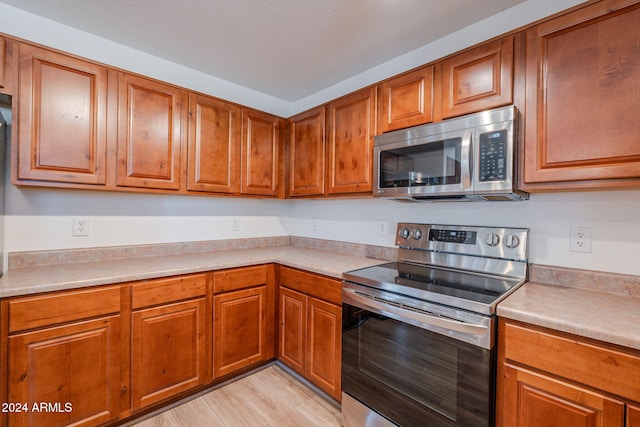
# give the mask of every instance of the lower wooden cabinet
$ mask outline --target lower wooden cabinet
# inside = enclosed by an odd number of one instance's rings
[[[634,351],[602,344],[570,335],[501,319],[499,327],[499,341],[497,397],[497,426],[508,427],[612,427],[636,427],[640,419],[638,407],[628,402],[637,402],[640,396],[640,355]]]
[[[341,321],[342,317],[341,298],[341,282],[282,266],[280,270],[279,289],[279,332],[278,359],[337,400],[341,399]],[[316,297],[321,295],[325,300]]]
[[[195,274],[141,282],[132,285],[131,370],[131,392],[132,410],[137,410],[156,403],[210,381],[210,376],[207,372],[210,353],[206,344],[210,335],[207,318],[207,274]]]
[[[214,273],[214,303],[213,376],[217,379],[269,360],[274,357],[274,293],[273,266],[261,266],[227,270]]]
[[[58,293],[51,295],[13,299],[2,303],[3,323],[8,318],[8,391],[5,403],[15,405],[2,412],[8,412],[8,426],[91,426],[101,424],[117,418],[120,412],[120,339],[120,291],[116,286],[88,291]],[[89,300],[85,307],[81,306],[83,300]]]

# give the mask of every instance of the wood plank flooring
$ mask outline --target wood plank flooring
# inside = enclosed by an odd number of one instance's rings
[[[272,365],[253,374],[208,393],[197,398],[133,425],[137,427],[174,427],[178,426],[193,427],[203,426],[226,427],[298,427],[302,426],[337,427],[342,426],[340,410],[277,365]]]

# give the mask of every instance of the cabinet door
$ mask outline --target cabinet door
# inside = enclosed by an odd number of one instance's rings
[[[279,161],[280,137],[280,119],[269,114],[244,108],[243,113],[242,166],[241,189],[242,194],[274,196],[278,196],[280,169]]]
[[[120,341],[119,315],[20,334],[9,337],[9,402],[20,402],[28,405],[28,411],[23,413],[9,413],[9,426],[59,426],[72,424],[76,426],[94,426],[116,418],[119,413],[120,373],[119,351]]]
[[[380,104],[379,102],[378,133],[379,133],[427,123],[433,121],[433,97],[434,71],[433,66],[427,66],[384,82],[379,87]]]
[[[627,405],[627,412],[626,427],[640,427],[640,408],[635,406],[629,405]]]
[[[306,375],[308,379],[338,401],[341,397],[341,325],[342,314],[341,307],[313,298],[308,298],[307,357]]]
[[[4,38],[0,37],[0,89],[4,89],[6,85],[6,57],[7,59],[6,50],[6,42]]]
[[[17,180],[35,180],[82,184],[106,184],[107,114],[107,95],[108,69],[92,63],[25,44],[19,44],[19,80],[18,119]]]
[[[117,185],[122,186],[176,190],[180,187],[182,107],[184,93],[181,89],[141,77],[120,72],[119,85],[118,115],[119,119],[118,131],[117,168]]]
[[[306,355],[307,323],[307,297],[303,294],[281,287],[279,291],[280,297],[279,317],[280,323],[278,354],[278,359],[300,374],[305,375]]]
[[[137,410],[207,382],[205,373],[207,364],[205,344],[206,332],[206,305],[205,298],[134,311],[132,315],[132,391],[132,409]]]
[[[273,316],[268,306],[268,292],[267,285],[249,289],[214,295],[214,341],[213,362],[214,378],[218,378],[262,361],[266,361],[273,358]]]
[[[506,38],[487,44],[455,56],[446,60],[441,64],[442,70],[442,112],[443,118],[447,118],[498,107],[512,103],[513,81],[513,37]]]
[[[624,179],[640,179],[640,120],[640,105],[637,101],[640,90],[640,55],[637,50],[640,37],[640,3],[620,9],[627,1],[605,0],[536,26],[527,31],[526,74],[525,157],[524,183],[550,183],[539,188],[598,187],[625,185]]]
[[[188,169],[187,190],[226,193],[238,193],[240,185],[239,175],[241,128],[241,109],[231,104],[195,93],[189,93]]]
[[[290,120],[290,126],[289,191],[289,196],[311,196],[324,194],[325,162],[325,107],[322,106],[296,116]]]
[[[354,93],[329,104],[328,109],[328,121],[329,137],[328,148],[329,152],[328,181],[328,194],[356,193],[370,193],[372,189],[372,170],[373,140],[375,129],[375,115],[376,97],[375,88],[369,88]]]
[[[503,370],[503,395],[498,397],[501,404],[503,427],[609,427],[624,426],[624,403],[589,390],[536,373],[506,365]]]

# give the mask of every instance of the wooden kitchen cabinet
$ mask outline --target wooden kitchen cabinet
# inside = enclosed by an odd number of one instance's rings
[[[274,358],[274,327],[275,295],[274,268],[272,264],[219,271],[214,273],[213,319],[213,377],[218,379],[270,360]]]
[[[37,181],[100,185],[104,185],[106,180],[108,83],[108,68],[93,63],[19,42],[19,88],[17,106],[17,145],[14,149],[14,181]]]
[[[243,112],[241,178],[241,193],[247,195],[278,196],[280,189],[281,166],[280,161],[281,135],[281,119],[273,115],[255,110],[244,108]]]
[[[399,129],[428,123],[433,121],[433,101],[434,79],[434,65],[429,65],[383,82],[378,86],[378,96],[379,100],[378,107],[378,134]]]
[[[185,104],[186,92],[179,88],[143,77],[122,72],[119,76],[118,117],[117,175],[116,182],[118,186],[171,190],[180,190],[180,182],[182,143],[182,127],[186,120],[183,116],[186,111]]]
[[[497,426],[509,427],[540,426],[560,427],[569,426],[596,426],[609,427],[625,425],[625,404],[628,427],[637,421],[637,413],[629,402],[637,402],[640,398],[640,356],[639,352],[509,320],[501,319],[499,325],[497,413]]]
[[[189,97],[188,163],[187,171],[188,176],[187,189],[191,191],[199,191],[221,193],[238,193],[240,186],[240,145],[242,133],[242,121],[241,108],[232,104],[210,97],[190,92]]]
[[[120,349],[121,344],[120,287],[113,287],[64,292],[41,296],[18,298],[3,301],[3,312],[8,314],[8,402],[27,404],[27,412],[10,412],[8,426],[59,426],[63,425],[86,426],[98,425],[117,418],[120,412]],[[34,410],[34,405],[43,410]]]
[[[626,427],[639,427],[640,425],[640,408],[639,406],[627,405],[627,412]]]
[[[527,30],[525,139],[524,182],[527,191],[584,188],[620,187],[640,184],[640,120],[640,105],[637,101],[640,90],[640,55],[637,41],[640,37],[640,3],[621,0],[604,0],[548,21]]]
[[[131,359],[131,387],[132,409],[136,411],[211,381],[210,367],[210,316],[207,312],[207,274],[195,274],[141,282],[131,285],[132,298]]]
[[[286,267],[279,267],[279,328],[278,359],[310,381],[336,400],[341,400],[341,323],[342,315],[341,298],[342,286],[340,281]]]
[[[353,93],[328,104],[327,110],[328,118],[328,161],[327,194],[332,195],[355,193],[372,193],[372,174],[373,142],[375,131],[376,97],[376,90],[374,86]]]
[[[6,70],[5,70],[7,62],[6,45],[6,40],[2,37],[0,37],[0,90],[5,89],[6,85]]]
[[[325,191],[325,175],[326,131],[325,107],[324,105],[295,116],[290,119],[289,168],[289,184],[288,195],[292,197],[303,196],[314,196],[323,195]]]
[[[442,105],[442,118],[448,118],[494,108],[513,103],[514,38],[510,36],[475,48],[447,59],[436,66],[441,75]]]

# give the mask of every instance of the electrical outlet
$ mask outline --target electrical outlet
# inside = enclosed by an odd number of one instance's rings
[[[72,235],[75,237],[82,236],[89,236],[89,224],[88,220],[84,217],[73,217],[73,231]]]
[[[378,236],[386,236],[388,233],[388,229],[387,222],[385,221],[377,221],[376,224],[376,232]]]
[[[591,253],[592,251],[592,229],[587,227],[570,227],[570,251],[574,252]]]
[[[231,231],[234,232],[238,232],[240,229],[240,221],[238,217],[233,217],[231,221]]]

